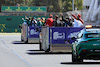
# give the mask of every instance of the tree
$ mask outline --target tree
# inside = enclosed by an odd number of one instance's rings
[[[83,5],[83,0],[74,0],[75,2],[75,4],[74,4],[77,9],[80,10],[83,8],[82,3]]]
[[[22,6],[46,6],[47,7],[47,11],[50,12],[65,12],[73,10],[72,9],[72,0],[1,0],[0,2],[1,2],[3,6],[16,6],[17,2],[18,3]],[[83,6],[82,7],[83,0],[74,0],[75,2],[74,3],[75,7],[79,8],[78,9],[78,10],[82,10]]]
[[[58,0],[59,10],[62,14],[63,4],[62,0]]]
[[[63,9],[64,12],[69,11],[73,10],[72,9],[72,0],[68,0],[64,2],[64,11]]]

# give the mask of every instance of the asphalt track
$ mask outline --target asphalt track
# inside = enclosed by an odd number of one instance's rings
[[[39,51],[39,45],[37,44],[26,44],[20,41],[20,33],[7,33],[9,34],[5,33],[0,33],[0,67],[81,67],[79,66],[84,67],[100,67],[100,61],[88,60],[84,60],[84,63],[72,63],[71,60],[71,54],[70,52],[66,53],[68,52],[64,53],[54,52],[46,53],[43,51]]]

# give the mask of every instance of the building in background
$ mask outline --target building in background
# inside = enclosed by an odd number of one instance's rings
[[[83,6],[84,10],[88,10],[90,6],[91,2],[91,0],[83,0]]]
[[[83,0],[83,8],[84,6],[83,11],[83,19],[86,21],[93,22],[97,22],[99,20],[100,16],[100,0]]]

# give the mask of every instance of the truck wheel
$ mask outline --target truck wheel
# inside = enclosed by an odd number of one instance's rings
[[[21,37],[21,41],[25,41],[22,39],[22,35]]]
[[[48,48],[45,52],[45,53],[49,53],[50,50]]]
[[[49,44],[49,48],[45,51],[46,53],[50,52],[50,46]]]
[[[41,42],[39,43],[40,47],[39,45],[40,51],[43,51],[42,47],[42,43]]]
[[[27,44],[28,42],[28,40],[24,42]]]
[[[21,37],[21,41],[25,41],[22,39]]]

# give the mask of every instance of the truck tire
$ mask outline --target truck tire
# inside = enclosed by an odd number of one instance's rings
[[[25,40],[26,45],[28,42],[28,38],[26,42]]]
[[[39,43],[40,47],[39,45],[40,51],[43,51],[42,47],[42,43],[41,42]]]
[[[50,51],[48,48],[45,52],[45,53],[49,53]]]
[[[78,62],[82,63],[83,61],[83,59],[81,55],[79,59],[77,53],[76,56],[74,54],[72,50],[72,62]]]
[[[49,47],[46,51],[45,49],[45,52],[48,53],[50,52],[50,45],[49,43]]]
[[[77,58],[77,62],[81,62],[82,64],[83,60],[83,59],[80,55],[80,58]]]
[[[21,36],[21,41],[24,41],[22,38]]]
[[[24,41],[22,37],[22,34],[21,37],[21,41]]]

